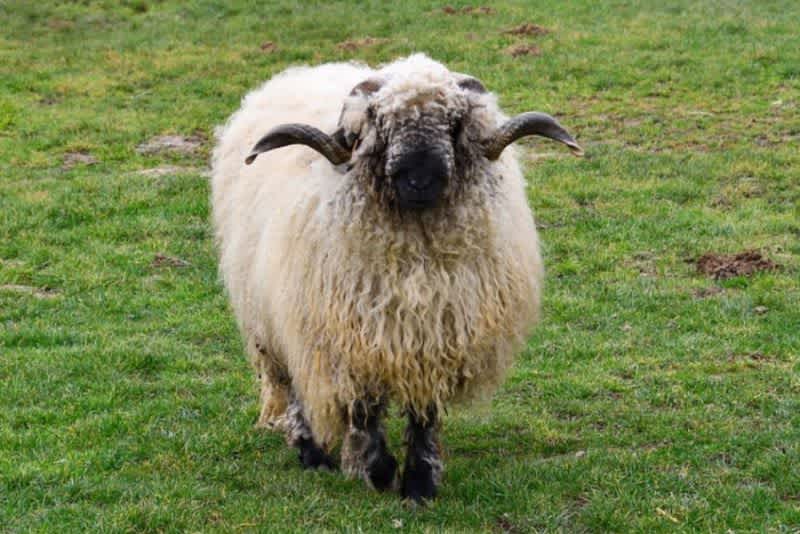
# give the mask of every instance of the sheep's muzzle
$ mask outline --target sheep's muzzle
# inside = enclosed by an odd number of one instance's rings
[[[449,177],[449,169],[446,158],[438,150],[430,148],[425,148],[412,151],[402,155],[393,166],[390,177],[398,207],[404,210],[417,211],[435,207],[440,201]]]

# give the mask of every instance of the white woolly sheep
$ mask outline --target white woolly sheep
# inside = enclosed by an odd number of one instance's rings
[[[305,467],[334,467],[329,451],[341,440],[342,471],[382,490],[400,483],[403,496],[417,502],[434,497],[442,469],[436,435],[444,405],[493,392],[537,319],[543,274],[537,235],[517,157],[505,147],[520,137],[535,134],[558,140],[580,155],[580,146],[550,115],[529,112],[509,119],[500,112],[495,99],[477,79],[453,71],[419,53],[377,70],[351,63],[287,69],[250,94],[219,134],[213,157],[212,204],[222,275],[239,325],[261,381],[261,425],[283,429]],[[388,449],[381,420],[389,402],[396,402],[408,416],[407,453],[401,481],[397,475],[397,462]]]

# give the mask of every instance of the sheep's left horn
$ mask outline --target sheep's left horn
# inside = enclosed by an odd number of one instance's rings
[[[485,144],[485,155],[490,160],[496,160],[508,145],[525,136],[534,135],[540,135],[566,144],[575,156],[583,156],[583,150],[566,130],[550,115],[539,112],[526,112],[512,118],[498,128]]]
[[[301,124],[284,124],[273,128],[258,141],[245,161],[248,165],[252,163],[260,153],[291,145],[299,144],[307,146],[315,150],[327,158],[332,164],[337,165],[347,162],[350,158],[350,152],[338,143],[334,138],[312,126]]]

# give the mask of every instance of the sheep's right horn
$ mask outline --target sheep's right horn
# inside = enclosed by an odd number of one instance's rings
[[[510,119],[496,130],[486,143],[484,153],[489,160],[496,160],[507,146],[521,137],[532,135],[540,135],[566,144],[575,156],[583,156],[583,150],[567,131],[550,115],[539,112],[526,112]]]
[[[350,151],[338,143],[334,138],[312,126],[301,124],[284,124],[273,128],[258,141],[245,161],[248,165],[252,163],[260,153],[291,145],[300,144],[310,147],[326,157],[332,164],[337,165],[347,162],[350,158]]]

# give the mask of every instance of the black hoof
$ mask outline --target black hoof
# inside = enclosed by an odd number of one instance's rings
[[[335,465],[331,457],[328,455],[311,440],[307,439],[301,439],[297,446],[299,449],[299,459],[303,468],[308,469],[321,469],[335,470]]]
[[[416,469],[406,469],[403,478],[401,494],[403,498],[411,501],[416,504],[423,504],[427,501],[433,500],[436,495],[436,486],[434,482],[432,470],[427,465]]]
[[[370,464],[367,470],[370,482],[375,489],[379,491],[384,491],[392,488],[394,482],[398,464],[395,458],[387,452],[377,458],[377,460]]]

